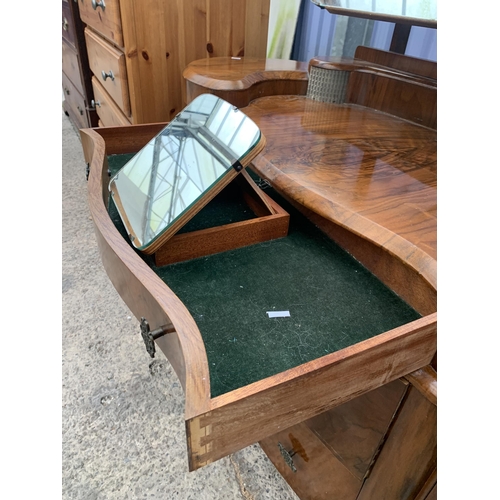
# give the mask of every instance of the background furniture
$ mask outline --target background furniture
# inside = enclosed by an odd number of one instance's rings
[[[270,0],[247,1],[243,0],[146,0],[139,2],[131,0],[78,0],[81,19],[86,26],[84,31],[91,75],[89,79],[95,96],[96,109],[100,126],[123,125],[168,121],[185,107],[186,101],[182,71],[188,63],[196,59],[223,56],[242,56],[265,57],[267,42],[267,29]]]
[[[436,346],[436,156],[435,129],[419,124],[415,106],[435,110],[432,100],[421,99],[436,87],[423,82],[419,68],[400,71],[389,64],[384,68],[354,63],[348,79],[345,104],[319,102],[307,96],[269,96],[251,102],[244,112],[259,125],[268,142],[261,156],[254,160],[252,168],[312,221],[422,315],[422,319],[226,393],[212,395],[204,355],[205,346],[184,307],[137,256],[132,256],[127,242],[118,235],[104,209],[102,180],[108,154],[137,151],[162,125],[107,128],[100,131],[82,131],[82,140],[87,160],[92,163],[89,185],[89,200],[105,269],[136,317],[147,316],[152,330],[170,324],[176,331],[155,341],[177,371],[186,395],[186,424],[190,469],[196,469],[258,440],[272,461],[302,499],[340,498],[345,500],[383,498],[431,500],[436,497],[436,412],[437,405]],[[411,105],[396,116],[391,113],[391,101],[405,96]],[[337,71],[334,61],[326,61],[330,72]]]
[[[80,18],[77,0],[62,0],[62,68],[63,108],[66,114],[78,128],[97,126],[97,115],[92,108],[93,93],[90,81],[90,72],[86,47],[83,32],[84,26]]]

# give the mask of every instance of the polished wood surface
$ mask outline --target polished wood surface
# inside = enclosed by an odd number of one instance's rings
[[[81,135],[86,159],[91,163],[88,191],[88,199],[103,264],[117,291],[136,317],[146,317],[152,329],[167,325],[176,331],[157,340],[157,345],[167,357],[178,375],[185,392],[186,400],[185,413],[189,463],[191,471],[287,428],[297,424],[401,377],[428,364],[436,351],[436,315],[432,314],[357,344],[215,398],[211,398],[207,360],[201,335],[192,317],[183,304],[168,287],[140,258],[118,232],[108,215],[105,204],[107,197],[107,154],[137,151],[153,137],[165,124],[147,126],[113,127],[96,130],[82,130]]]
[[[306,424],[302,423],[290,429],[284,430],[261,441],[260,445],[284,478],[290,484],[301,500],[355,500],[363,482],[353,475],[329,449],[322,440],[317,437]],[[294,453],[292,459],[297,472],[294,472],[286,463],[279,450],[278,443],[285,447],[286,451]]]
[[[315,67],[330,70],[368,72],[398,79],[399,80],[407,80],[411,82],[421,83],[432,87],[436,87],[437,83],[436,79],[419,74],[427,72],[412,73],[413,68],[411,64],[403,64],[395,65],[396,68],[358,58],[356,57],[352,58],[338,57],[331,56],[329,57],[313,57],[309,62],[309,72],[311,67]],[[371,54],[371,48],[370,51],[361,51],[361,53],[366,55]],[[408,68],[407,72],[399,69],[399,66]],[[385,51],[377,51],[385,54]],[[407,56],[401,56],[406,60]]]
[[[376,455],[382,444],[388,429],[407,389],[408,383],[400,380],[395,381],[378,388],[335,408],[306,421],[306,425],[315,433],[354,476],[361,480],[365,478],[374,462]]]
[[[437,63],[433,61],[421,59],[369,47],[363,46],[358,46],[355,51],[354,58],[384,66],[415,75],[419,75],[433,80],[437,80]]]
[[[196,324],[184,305],[153,271],[135,253],[130,246],[122,237],[109,217],[107,210],[108,192],[107,155],[116,152],[130,152],[130,146],[142,147],[158,132],[157,127],[146,126],[135,129],[131,127],[125,135],[122,127],[98,129],[104,131],[107,141],[94,129],[80,130],[85,157],[90,164],[90,171],[88,189],[88,202],[95,228],[95,232],[104,268],[121,297],[138,320],[143,316],[147,319],[152,330],[164,326],[175,326],[175,333],[163,336],[156,341],[158,346],[167,357],[178,376],[186,395],[186,405],[185,410],[187,419],[209,409],[209,376],[207,359],[203,342]],[[137,130],[137,140],[128,140],[129,148],[124,148],[124,140],[131,135],[131,130]]]
[[[187,100],[189,102],[202,93],[212,93],[239,107],[246,106],[252,100],[259,97],[271,95],[305,95],[308,81],[307,64],[302,62],[274,59],[262,59],[245,56],[246,57],[220,57],[193,61],[185,69],[183,74],[186,84]]]
[[[436,231],[437,203],[436,132],[373,110],[353,105],[339,105],[316,102],[300,96],[275,96],[255,100],[243,111],[256,122],[266,136],[268,142],[263,154],[253,162],[255,170],[290,198],[311,211],[374,244],[422,277],[433,289],[437,289],[436,257],[437,253]]]
[[[435,130],[437,126],[437,88],[433,85],[408,80],[380,74],[372,71],[356,71],[351,74],[347,89],[346,102],[368,107],[394,115]]]

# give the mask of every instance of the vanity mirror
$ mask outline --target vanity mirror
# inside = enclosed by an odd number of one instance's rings
[[[128,161],[110,181],[109,190],[132,243],[134,247],[148,254],[153,254],[199,211],[236,177],[264,147],[265,140],[256,124],[233,105],[211,94],[203,94],[196,98],[138,153]]]

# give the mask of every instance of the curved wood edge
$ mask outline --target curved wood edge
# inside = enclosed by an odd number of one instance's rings
[[[210,411],[187,422],[190,470],[195,470],[253,443],[335,407],[401,377],[429,363],[435,353],[437,345],[437,314],[435,313],[344,349],[212,399]]]
[[[264,60],[251,58],[241,58],[241,64],[233,58],[214,58],[208,60],[204,59],[192,62],[184,70],[183,75],[184,79],[210,90],[223,90],[227,91],[246,90],[258,83],[269,81],[278,81],[283,80],[308,82],[308,63],[268,59]],[[205,70],[208,74],[202,71]]]
[[[323,57],[314,57],[309,62],[309,72],[311,67],[315,67],[330,70],[352,71],[357,72],[364,72],[408,82],[415,83],[433,88],[437,87],[437,81],[433,78],[378,64],[360,59],[329,56]]]
[[[306,95],[308,82],[297,80],[275,80],[259,82],[248,89],[240,90],[213,90],[186,80],[186,86],[187,102],[190,102],[200,95],[205,93],[209,93],[219,97],[239,108],[247,107],[252,100],[262,97],[278,95]]]
[[[418,389],[420,393],[426,397],[431,403],[437,406],[437,372],[429,365],[412,372],[404,377],[412,384],[412,385]]]
[[[104,140],[99,129],[81,129],[80,133],[86,158],[90,160],[90,173],[88,181],[88,204],[91,213],[103,265],[111,281],[126,304],[138,320],[142,316],[146,317],[152,330],[164,325],[172,325],[176,332],[160,338],[156,342],[174,368],[185,391],[185,418],[189,419],[208,410],[210,406],[210,383],[207,359],[203,340],[194,320],[182,302],[142,260],[122,237],[109,217],[104,201],[107,197],[107,155],[115,153]],[[103,129],[108,138],[112,137],[113,130]],[[138,334],[138,343],[142,341]]]
[[[312,197],[310,191],[297,183],[267,160],[263,155],[254,160],[253,165],[257,173],[267,180],[279,191],[285,193],[294,193],[294,200],[306,208],[326,219],[335,223],[356,235],[371,242],[380,247],[406,265],[410,267],[428,283],[437,292],[437,261],[419,248],[402,237],[354,212],[337,203],[327,199],[316,193]]]
[[[392,68],[395,70],[437,80],[437,64],[435,61],[418,58],[408,55],[360,45],[355,50],[354,58],[382,66]]]

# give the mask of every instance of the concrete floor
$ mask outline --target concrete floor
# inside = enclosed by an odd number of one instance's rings
[[[161,351],[153,361],[146,351],[139,332],[139,324],[122,301],[109,280],[101,264],[86,198],[87,192],[84,161],[79,136],[67,117],[62,115],[62,192],[63,204],[62,227],[62,425],[62,498],[83,500],[168,499],[235,499],[256,500],[261,499],[294,500],[298,498],[282,478],[257,444],[249,447],[195,472],[188,472],[183,414],[184,408],[183,393],[175,373]]]

